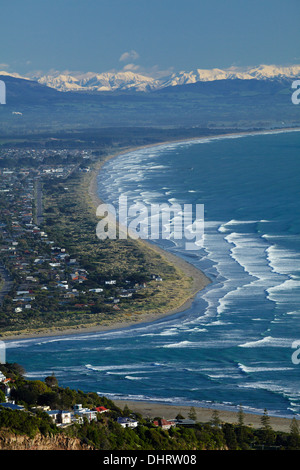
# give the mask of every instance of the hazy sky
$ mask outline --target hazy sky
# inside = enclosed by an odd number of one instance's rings
[[[62,71],[103,72],[113,70],[132,70],[153,74],[168,71],[192,70],[198,68],[227,68],[231,66],[253,66],[261,64],[287,65],[300,63],[300,0],[50,0],[11,0],[0,4],[0,69],[23,74],[39,70],[44,73],[52,69]]]

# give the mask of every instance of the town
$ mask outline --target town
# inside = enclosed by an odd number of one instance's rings
[[[146,298],[143,292],[151,285],[162,283],[161,273],[151,272],[140,274],[132,263],[132,271],[121,270],[116,266],[115,270],[111,269],[113,259],[109,251],[105,252],[105,243],[101,245],[101,253],[97,245],[101,243],[96,237],[96,216],[94,228],[90,223],[89,229],[79,237],[80,219],[74,222],[78,243],[70,241],[70,229],[67,225],[63,237],[60,231],[65,221],[75,219],[76,213],[71,211],[68,219],[67,206],[76,196],[74,192],[78,181],[91,171],[90,164],[94,157],[92,151],[82,150],[31,150],[23,149],[7,149],[2,152],[0,160],[0,201],[1,205],[0,224],[0,322],[2,333],[30,327],[37,328],[52,324],[65,326],[65,317],[72,318],[70,324],[80,320],[84,324],[95,320],[95,313],[102,320],[112,313],[121,313],[122,305],[128,315],[128,308],[136,305],[139,298]],[[101,268],[93,269],[98,264],[91,265],[91,252],[83,256],[84,237],[87,233],[97,260],[103,258]],[[82,215],[82,207],[77,212]]]

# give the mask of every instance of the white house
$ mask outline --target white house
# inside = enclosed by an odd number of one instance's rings
[[[73,408],[74,412],[74,417],[77,418],[77,421],[82,423],[85,417],[89,422],[90,422],[97,419],[97,411],[91,410],[87,408],[83,408],[82,405],[83,404],[75,404]]]
[[[51,411],[46,411],[46,412],[52,419],[54,423],[59,424],[71,424],[72,420],[72,415],[70,411],[58,410],[49,410]]]
[[[69,288],[68,284],[66,284],[62,282],[58,282],[57,284],[57,288],[60,288],[68,290]]]
[[[131,427],[129,428],[134,428],[138,426],[138,422],[135,420],[131,418],[127,417],[119,417],[118,416],[117,421],[123,428]]]

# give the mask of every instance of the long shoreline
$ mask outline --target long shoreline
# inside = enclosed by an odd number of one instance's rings
[[[176,266],[193,279],[192,284],[191,294],[189,298],[176,308],[159,314],[148,316],[145,314],[141,315],[137,323],[129,320],[121,324],[112,322],[110,327],[104,328],[114,330],[135,325],[140,323],[151,322],[178,313],[183,312],[191,306],[196,295],[199,292],[212,282],[202,271],[180,257],[169,252],[146,240],[141,240],[141,242],[147,245],[148,249],[152,249]],[[280,129],[240,132],[197,137],[167,141],[135,147],[131,147],[107,156],[95,165],[94,171],[89,186],[89,196],[95,208],[104,202],[98,194],[97,179],[104,165],[110,160],[114,158],[144,149],[182,143],[196,142],[200,140],[207,140],[237,137],[245,137],[253,135],[259,135],[274,134],[290,132],[299,132],[300,128],[285,128]],[[101,326],[100,328],[92,331],[101,331]]]
[[[39,338],[51,336],[61,336],[79,334],[85,334],[106,331],[117,330],[146,323],[150,323],[175,314],[183,312],[191,306],[196,295],[199,292],[212,282],[205,274],[190,263],[175,255],[146,240],[139,240],[140,243],[146,244],[148,249],[152,250],[159,254],[182,271],[185,274],[192,279],[191,292],[189,298],[184,300],[181,304],[174,308],[163,313],[153,314],[141,314],[135,320],[129,319],[90,326],[86,325],[80,325],[68,328],[60,327],[55,327],[39,329],[34,332],[17,332],[11,335],[0,335],[1,339],[6,341]],[[299,132],[300,128],[283,128],[267,130],[251,131],[219,134],[207,136],[192,137],[183,139],[164,141],[140,146],[124,148],[106,156],[95,164],[92,173],[88,186],[87,195],[95,210],[103,202],[98,194],[97,180],[103,166],[110,160],[119,156],[145,149],[154,147],[193,142],[204,140],[222,139],[238,137],[245,137],[255,135],[277,134],[291,132]]]
[[[126,406],[134,413],[140,414],[144,417],[152,419],[158,417],[168,420],[175,419],[178,414],[181,414],[184,418],[188,418],[191,407],[192,406],[165,404],[157,402],[138,401],[122,399],[123,400],[113,399],[113,402],[122,409]],[[218,412],[218,416],[221,422],[234,424],[238,424],[238,411],[231,411],[224,409],[221,407],[203,407],[193,406],[196,414],[196,421],[203,423],[209,423],[212,419],[214,410]],[[268,414],[271,428],[275,431],[290,432],[291,422],[292,418],[275,416]],[[248,412],[243,409],[244,424],[255,429],[261,428],[262,426],[261,420],[262,414]]]

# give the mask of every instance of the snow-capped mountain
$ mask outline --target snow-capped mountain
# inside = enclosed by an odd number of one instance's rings
[[[46,75],[34,74],[29,74],[26,76],[21,76],[16,73],[0,72],[1,75],[33,80],[62,92],[73,91],[89,92],[118,91],[130,90],[145,92],[172,86],[219,80],[242,79],[270,80],[287,78],[292,79],[300,78],[300,65],[294,65],[286,67],[273,65],[262,65],[252,68],[239,68],[233,67],[226,69],[199,69],[188,72],[182,71],[167,77],[158,79],[145,75],[128,71],[122,72],[116,72],[96,73],[92,72],[82,73],[60,72],[50,73]]]
[[[60,91],[98,91],[96,92],[123,90],[148,91],[160,87],[156,80],[150,77],[128,71],[115,73],[109,72],[100,74],[91,72],[85,73],[65,74],[57,73],[53,75],[46,75],[39,77],[31,77],[40,83],[56,89]]]
[[[20,79],[25,79],[30,80],[30,78],[23,76],[19,75],[21,74],[9,72],[4,71],[0,71],[0,76],[4,76],[5,78],[5,76],[12,77]]]
[[[245,69],[231,68],[222,70],[217,68],[211,69],[197,69],[196,71],[186,72],[180,72],[173,75],[164,81],[163,86],[175,86],[185,84],[195,83],[201,81],[209,81],[229,79],[255,79],[260,80],[271,79],[296,78],[300,77],[300,65],[295,65],[288,67],[283,67],[271,65],[261,65],[257,67]]]

